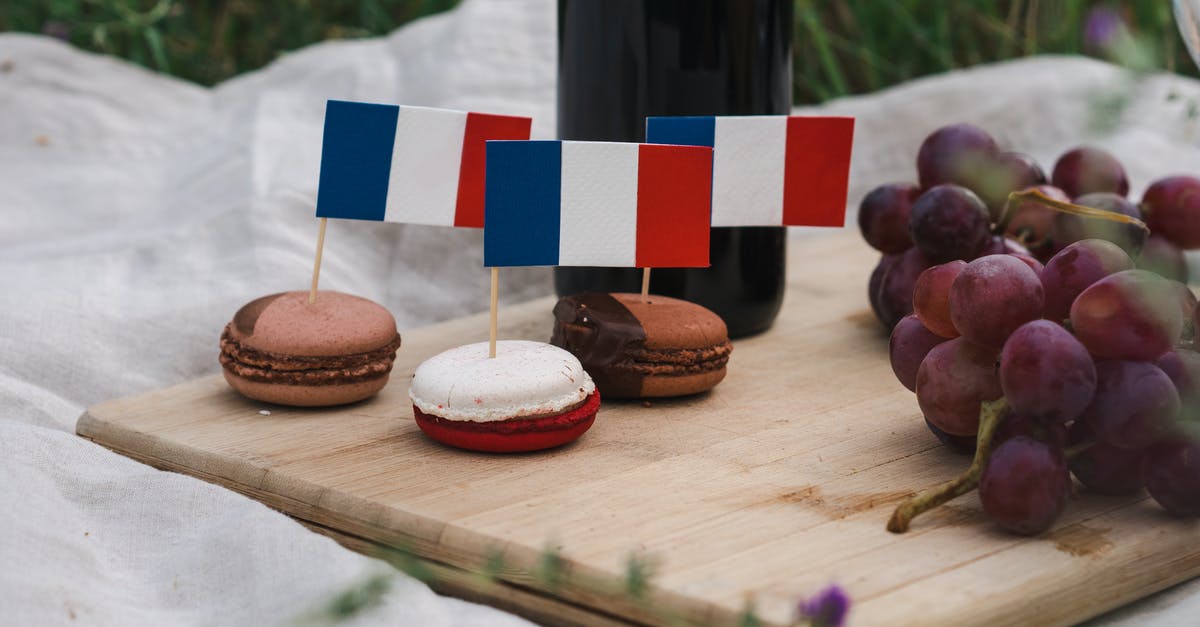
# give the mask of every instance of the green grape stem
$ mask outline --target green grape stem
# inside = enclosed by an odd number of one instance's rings
[[[1009,224],[1019,211],[1019,206],[1026,201],[1033,201],[1059,212],[1133,225],[1149,233],[1150,229],[1144,222],[1136,218],[1119,213],[1056,200],[1045,195],[1035,188],[1010,192],[1001,215],[993,231],[996,234],[1004,234]]]
[[[1002,397],[993,401],[986,401],[981,404],[980,419],[975,455],[970,466],[965,473],[956,478],[928,489],[916,495],[896,508],[887,524],[888,531],[895,533],[903,533],[907,531],[913,518],[975,489],[978,485],[984,467],[990,455],[993,437],[997,427],[1008,408],[1008,401]]]
[[[1085,452],[1098,442],[1094,439],[1090,439],[1079,443],[1073,446],[1064,449],[1063,454],[1066,459],[1070,460]]]

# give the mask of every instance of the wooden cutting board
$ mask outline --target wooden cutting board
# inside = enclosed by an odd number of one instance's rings
[[[251,402],[233,393],[218,375],[90,408],[78,421],[78,434],[151,465],[200,477],[254,497],[361,551],[398,546],[426,560],[437,587],[552,622],[734,623],[749,603],[767,624],[788,624],[798,600],[835,581],[852,597],[851,623],[864,625],[951,624],[1061,624],[1075,622],[1200,574],[1200,524],[1170,519],[1144,495],[1125,499],[1087,495],[1075,500],[1053,530],[1035,539],[1018,538],[998,531],[986,521],[973,494],[916,520],[910,533],[894,536],[883,528],[892,508],[909,493],[958,474],[969,460],[940,446],[923,424],[914,396],[897,383],[888,366],[886,338],[868,308],[864,286],[877,257],[853,233],[791,242],[785,307],[771,332],[736,342],[727,379],[706,396],[643,403],[605,401],[593,429],[573,445],[543,453],[505,456],[472,454],[442,447],[425,438],[414,424],[406,390],[417,363],[443,350],[487,338],[484,314],[406,332],[390,384],[380,396],[355,406],[324,410],[289,409]],[[551,298],[501,310],[501,338],[549,338]],[[636,601],[619,592],[631,554],[654,567],[648,601]],[[557,583],[537,574],[550,550],[562,558],[563,572]],[[488,583],[471,574],[489,562],[500,567],[500,582]]]

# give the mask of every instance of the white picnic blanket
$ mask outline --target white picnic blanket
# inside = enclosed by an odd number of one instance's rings
[[[316,228],[313,216],[323,106],[329,97],[532,115],[535,137],[553,137],[555,88],[554,2],[550,0],[467,0],[455,11],[419,21],[381,39],[317,44],[212,89],[198,87],[40,37],[0,33],[0,625],[279,624],[311,611],[382,568],[245,497],[188,477],[153,470],[73,436],[74,420],[90,404],[218,372],[215,340],[236,307],[258,295],[308,285]],[[822,110],[858,116],[851,201],[881,181],[913,179],[913,157],[923,135],[945,122],[972,121],[992,130],[1003,143],[1030,152],[1045,163],[1085,137],[1118,153],[1130,170],[1136,194],[1158,174],[1200,170],[1199,129],[1186,110],[1200,99],[1200,83],[1165,75],[1132,85],[1111,65],[1078,58],[1040,58],[943,75],[874,95],[837,101]],[[321,285],[377,299],[393,311],[402,330],[487,308],[479,232],[335,220],[329,227]],[[433,595],[424,585],[401,576],[377,607],[355,617],[358,624],[493,625],[523,622],[499,611]],[[1105,618],[1117,622],[1191,623],[1200,613],[1200,585],[1193,582]],[[1086,122],[1089,95],[1123,93],[1131,103],[1116,129],[1093,135]],[[516,302],[551,292],[548,270],[506,271],[503,301]]]

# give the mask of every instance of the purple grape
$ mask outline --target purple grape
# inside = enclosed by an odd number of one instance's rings
[[[933,132],[923,142],[917,155],[917,169],[921,188],[928,189],[947,183],[971,186],[980,171],[989,168],[998,151],[995,140],[984,130],[969,124],[955,124],[942,127]]]
[[[1024,244],[1035,257],[1044,263],[1060,248],[1053,240],[1055,217],[1059,212],[1037,201],[1026,200],[1016,205],[1006,228],[1006,235]],[[1049,185],[1038,185],[1033,187],[1049,198],[1063,202],[1070,202],[1070,197],[1059,188]]]
[[[1024,262],[1040,277],[1044,268],[1043,264],[1031,255],[1027,248],[1018,242],[1003,236],[993,236],[991,242],[977,258],[995,254],[1003,254],[1012,256]]]
[[[1128,181],[1124,168],[1113,155],[1101,149],[1092,147],[1078,147],[1063,154],[1054,166],[1051,179],[1053,184],[1072,197],[1076,197],[1095,192],[1110,192],[1123,196],[1127,195],[1129,187]]]
[[[942,263],[956,259],[974,259],[990,242],[989,218],[987,211],[981,200],[970,189],[950,184],[944,184],[925,191],[912,207],[910,215],[910,232],[914,243],[932,263]]]
[[[928,268],[919,276],[914,289],[913,302],[914,312],[929,331],[944,338],[950,339],[960,335],[950,319],[949,301],[951,285],[960,272],[968,264],[960,259]]]
[[[1045,173],[1032,157],[1023,153],[1015,152],[1000,152],[988,164],[987,170],[978,174],[974,181],[964,185],[975,191],[988,208],[992,221],[999,221],[1011,192],[1043,184],[1047,181]]]
[[[1005,343],[1000,360],[999,377],[1004,394],[1015,413],[1031,416],[1047,423],[1064,423],[1077,417],[1088,407],[1096,390],[1097,376],[1093,361],[1084,346],[1060,325],[1046,320],[1037,320],[1024,324],[1013,332]]]
[[[1016,436],[1002,443],[993,450],[980,478],[979,493],[985,513],[1002,528],[1018,534],[1035,535],[1049,528],[1065,508],[1070,492],[1070,478],[1064,457],[1059,447],[1025,436]]]
[[[1071,306],[1080,293],[1097,281],[1115,272],[1131,269],[1134,265],[1128,254],[1113,243],[1103,240],[1090,239],[1077,242],[1066,247],[1048,261],[1041,275],[1045,299],[1044,316],[1052,321],[1063,321],[1069,317]]]
[[[1174,385],[1166,373],[1153,364],[1139,361],[1108,360],[1097,363],[1097,389],[1091,403],[1079,419],[1087,421],[1099,440],[1119,448],[1138,449],[1149,446],[1167,434],[1180,409],[1180,400]]]
[[[956,329],[967,339],[978,344],[999,349],[1014,330],[1026,322],[1040,318],[1043,310],[1043,287],[1037,275],[1026,263],[1009,255],[989,255],[970,262],[959,274],[952,284],[950,299],[951,318]]]
[[[862,235],[869,245],[886,254],[895,254],[902,253],[913,245],[909,230],[909,218],[911,207],[920,194],[920,189],[917,185],[908,183],[890,183],[875,188],[864,197],[859,207],[858,222]]]
[[[1062,423],[1046,423],[1027,415],[1014,413],[1010,408],[1003,417],[993,435],[992,445],[994,447],[1007,440],[1017,436],[1025,436],[1052,444],[1059,447],[1064,446],[1068,439],[1068,431],[1066,425]]]
[[[1078,241],[1091,238],[1107,240],[1117,244],[1132,257],[1136,257],[1145,243],[1146,231],[1139,226],[1098,218],[1066,213],[1059,213],[1055,216],[1054,233],[1053,238],[1057,245],[1065,246]],[[1137,206],[1123,197],[1112,193],[1098,192],[1079,197],[1074,200],[1076,204],[1120,214],[1140,219],[1141,213]]]
[[[885,317],[883,309],[880,302],[882,285],[883,279],[890,267],[899,259],[899,255],[883,255],[870,276],[868,284],[868,299],[871,307],[877,319],[889,329],[894,326],[895,320],[889,324],[889,320]]]
[[[927,427],[942,443],[956,452],[961,453],[972,453],[976,450],[977,436],[960,436],[952,435],[940,429],[926,418],[924,420]]]
[[[1181,415],[1184,419],[1193,420],[1200,418],[1200,353],[1186,349],[1178,349],[1166,353],[1154,363],[1172,380],[1181,401]]]
[[[1181,517],[1200,517],[1200,443],[1196,438],[1184,433],[1176,433],[1146,451],[1142,466],[1142,477],[1148,492],[1170,514]]]
[[[1185,175],[1167,177],[1152,183],[1143,195],[1142,206],[1147,224],[1153,233],[1163,237],[1184,249],[1200,248],[1200,178]]]
[[[952,435],[971,436],[977,432],[981,402],[998,399],[1002,394],[995,368],[996,351],[972,344],[962,337],[941,343],[930,350],[918,369],[916,387],[918,403],[925,417],[937,427]]]
[[[880,313],[885,324],[890,330],[901,318],[913,312],[912,302],[915,284],[920,274],[933,264],[916,248],[912,248],[900,255],[884,274],[880,282],[878,302]]]
[[[921,363],[932,348],[947,340],[930,332],[915,315],[909,315],[902,319],[894,328],[890,338],[889,355],[892,368],[899,381],[908,389],[915,392],[917,373]]]
[[[1042,273],[1044,272],[1044,267],[1042,263],[1030,255],[1019,253],[1008,253],[1013,257],[1023,262],[1033,271],[1040,281]]]
[[[1144,453],[1144,449],[1127,449],[1115,447],[1097,440],[1086,420],[1077,420],[1072,424],[1069,434],[1069,444],[1074,446],[1087,442],[1095,442],[1090,446],[1074,455],[1068,462],[1069,468],[1079,481],[1092,491],[1100,494],[1123,495],[1135,493],[1142,488],[1141,466]]]
[[[1171,282],[1145,270],[1125,270],[1101,279],[1083,291],[1071,306],[1070,319],[1075,334],[1092,355],[1101,358],[1150,361],[1156,359],[1171,348],[1181,336],[1182,320],[1178,294]]]
[[[991,237],[988,244],[980,253],[976,258],[992,254],[1017,254],[1030,255],[1029,250],[1024,245],[1017,241],[1006,237],[997,235]]]
[[[1154,272],[1162,277],[1186,283],[1188,279],[1188,266],[1183,252],[1180,248],[1164,237],[1157,235],[1150,235],[1146,239],[1137,262],[1137,268]]]
[[[1200,381],[1200,353],[1185,349],[1177,349],[1163,354],[1155,363],[1171,380],[1181,397],[1196,395],[1197,385]]]

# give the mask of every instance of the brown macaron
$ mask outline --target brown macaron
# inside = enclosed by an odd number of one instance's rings
[[[383,307],[367,299],[334,291],[319,291],[313,304],[308,303],[309,293],[305,291],[274,294],[256,299],[240,308],[225,328],[220,339],[220,361],[225,379],[235,390],[252,399],[290,406],[324,406],[344,404],[368,398],[382,389],[387,382],[401,340],[392,315]]]
[[[732,348],[724,321],[713,312],[699,305],[675,298],[653,295],[644,300],[640,294],[590,292],[560,298],[554,309],[555,323],[551,343],[569,351],[579,359],[605,398],[671,397],[698,393],[711,389],[725,377],[727,364]]]

